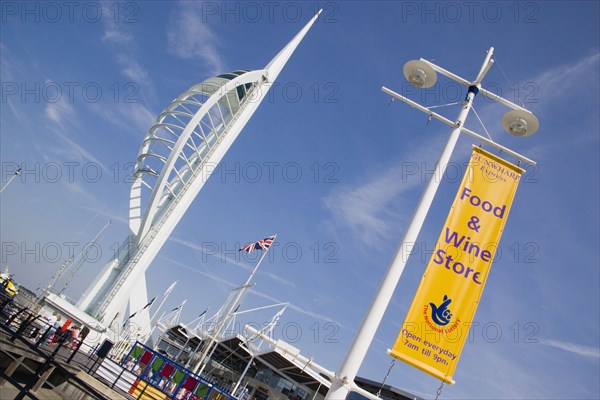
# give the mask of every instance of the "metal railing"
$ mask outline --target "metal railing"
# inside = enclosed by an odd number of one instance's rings
[[[20,400],[25,398],[38,399],[38,392],[42,387],[46,387],[67,398],[72,398],[74,391],[95,399],[104,400],[112,400],[87,383],[70,370],[72,366],[67,367],[81,348],[83,340],[76,343],[70,341],[69,329],[59,334],[55,327],[42,320],[41,316],[28,307],[23,307],[11,299],[0,296],[0,358],[3,365],[7,365],[5,369],[0,369],[0,383],[4,385],[8,384],[15,388],[18,393],[14,398]],[[52,383],[50,378],[58,376],[64,381],[61,385],[57,386]],[[15,377],[20,370],[20,378]],[[63,393],[68,389],[71,393]],[[66,346],[72,345],[71,350]]]
[[[106,359],[97,371],[106,380],[109,385],[123,388],[128,387],[127,391],[137,399],[143,399],[157,396],[173,400],[178,399],[188,400],[193,399],[214,399],[233,400],[237,399],[228,390],[206,376],[201,376],[196,374],[164,355],[153,349],[137,341],[119,365],[111,360]]]

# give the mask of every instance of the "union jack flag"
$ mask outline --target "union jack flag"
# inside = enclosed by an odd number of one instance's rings
[[[245,245],[238,250],[241,251],[245,251],[248,253],[250,253],[257,249],[264,250],[262,251],[267,251],[275,239],[275,236],[270,236],[266,238],[257,242],[253,242]]]

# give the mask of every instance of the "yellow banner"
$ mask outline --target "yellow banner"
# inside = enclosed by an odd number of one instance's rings
[[[453,383],[452,378],[487,278],[521,175],[525,170],[475,146],[469,164],[433,253],[390,355],[404,361],[426,372],[447,383]]]

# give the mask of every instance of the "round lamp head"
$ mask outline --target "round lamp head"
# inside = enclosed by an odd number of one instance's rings
[[[502,118],[502,124],[504,128],[509,134],[520,137],[529,136],[535,133],[539,127],[539,120],[532,113],[521,110],[513,110],[506,113]]]
[[[418,60],[413,60],[406,63],[403,70],[404,75],[409,82],[416,87],[421,88],[428,88],[433,86],[437,80],[437,75],[433,68],[426,63],[422,61]]]

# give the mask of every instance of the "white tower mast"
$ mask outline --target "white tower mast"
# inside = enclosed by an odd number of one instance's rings
[[[129,236],[120,247],[117,257],[105,267],[96,281],[81,300],[79,306],[106,326],[123,312],[129,301],[130,309],[142,308],[147,302],[145,272],[195,197],[266,95],[270,87],[319,15],[320,11],[306,25],[272,60],[264,69],[251,71],[236,71],[209,79],[192,87],[180,95],[160,114],[144,139],[135,167],[135,180],[131,186],[130,201]]]

